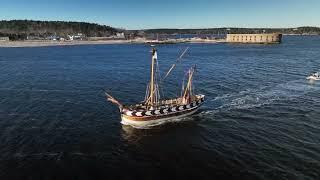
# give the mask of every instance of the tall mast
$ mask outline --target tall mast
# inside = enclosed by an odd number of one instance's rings
[[[155,49],[153,47],[152,53],[152,57],[151,70],[151,74],[150,89],[150,93],[151,91],[150,98],[150,105],[153,105],[154,101],[154,67],[155,61],[157,57],[157,53]]]
[[[157,60],[157,52],[155,48],[153,48],[152,53],[151,69],[150,82],[149,87],[150,87],[149,91],[149,95],[147,99],[146,100],[146,104],[150,106],[154,106],[154,105],[158,98],[157,95],[158,89],[155,77],[155,64]]]
[[[193,76],[195,69],[195,67],[191,67],[193,68],[189,69],[188,74],[188,81],[182,97],[183,99],[183,103],[190,103],[188,102],[192,99],[190,99],[192,95],[192,82]]]

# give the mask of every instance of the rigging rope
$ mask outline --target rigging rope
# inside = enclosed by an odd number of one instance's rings
[[[188,46],[178,58],[174,64],[172,64],[171,68],[169,70],[164,77],[163,79],[162,77],[162,81],[166,79],[168,75],[169,75],[176,65],[182,58],[187,51],[188,51],[189,47]]]
[[[158,62],[156,59],[156,72],[157,70],[158,71],[160,83],[162,88],[162,83],[163,81],[170,73],[176,65],[182,58],[188,50],[189,48],[188,46],[183,52],[177,59],[175,63],[173,64],[172,65],[168,72],[166,73],[165,77],[161,79],[159,68]],[[153,92],[150,91],[149,94],[150,92],[149,96],[152,93],[152,94],[157,93],[160,97],[159,86],[160,85],[156,85],[156,87],[153,91]],[[144,101],[147,102],[149,101],[151,96],[150,96]],[[160,89],[162,90],[160,90],[163,96],[163,88]],[[156,73],[156,80],[157,78],[157,72]],[[159,96],[158,98],[160,98]]]

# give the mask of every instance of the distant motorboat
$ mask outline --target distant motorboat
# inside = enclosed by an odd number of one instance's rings
[[[320,80],[320,73],[318,72],[314,73],[313,73],[306,78],[308,80]]]

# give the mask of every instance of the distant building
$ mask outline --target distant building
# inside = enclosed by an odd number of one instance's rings
[[[29,40],[43,40],[46,38],[37,36],[29,35],[28,35],[26,39]]]
[[[49,36],[45,39],[50,40],[51,40],[55,41],[59,39],[60,38],[56,35],[52,35],[50,36]]]
[[[69,40],[73,41],[74,40],[83,40],[85,37],[85,35],[81,33],[79,33],[75,35],[68,35]]]
[[[9,37],[0,37],[0,41],[9,41]]]
[[[235,43],[265,43],[269,44],[274,43],[281,43],[282,35],[283,34],[275,33],[271,33],[267,34],[263,33],[264,34],[227,34],[226,42]]]
[[[120,33],[116,33],[116,38],[123,39],[125,38],[125,34],[122,32]]]

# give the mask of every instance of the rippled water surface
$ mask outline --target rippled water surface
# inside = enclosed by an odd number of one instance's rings
[[[206,95],[206,101],[199,113],[180,122],[171,123],[150,129],[136,129],[121,125],[117,107],[105,101],[102,89],[107,89],[124,103],[133,103],[143,100],[147,81],[149,77],[150,55],[150,47],[145,45],[91,45],[60,47],[18,48],[0,48],[0,179],[99,179],[116,178],[137,179],[190,178],[212,179],[216,177],[224,178],[269,179],[320,179],[320,82],[309,82],[304,79],[309,73],[320,69],[320,36],[307,36],[291,37],[285,36],[282,44],[274,45],[198,44],[186,44],[158,46],[160,70],[166,71],[185,48],[190,47],[189,52],[162,86],[164,96],[171,97],[179,94],[183,75],[191,65],[197,64],[195,83],[196,91]]]

